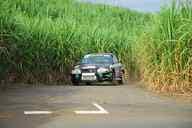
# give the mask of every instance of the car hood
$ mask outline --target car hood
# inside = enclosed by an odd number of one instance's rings
[[[92,69],[96,68],[97,69],[102,67],[103,68],[110,68],[108,67],[112,64],[81,64],[80,67],[80,69]]]

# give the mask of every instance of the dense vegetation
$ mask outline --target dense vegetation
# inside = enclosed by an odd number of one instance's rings
[[[162,9],[160,13],[154,18],[151,31],[146,33],[139,39],[137,51],[138,55],[137,60],[140,59],[138,62],[140,63],[139,69],[142,71],[144,81],[147,81],[152,89],[164,91],[174,92],[191,93],[192,91],[192,1],[188,0],[183,0],[179,2],[173,2],[171,7]]]
[[[34,82],[53,83],[66,82],[72,65],[82,56],[87,53],[94,52],[115,52],[125,65],[129,75],[142,79],[153,89],[157,89],[163,91],[176,91],[184,93],[192,93],[192,6],[189,1],[185,1],[179,4],[173,3],[171,8],[165,8],[158,14],[145,14],[120,8],[101,5],[82,4],[75,1],[69,0],[5,0],[0,2],[0,57],[0,78],[8,81],[34,83]]]

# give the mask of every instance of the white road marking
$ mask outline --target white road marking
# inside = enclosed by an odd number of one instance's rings
[[[100,110],[94,111],[73,111],[77,114],[109,114],[109,112],[107,111],[102,107],[96,103],[92,103],[93,105],[99,109]]]
[[[50,111],[24,111],[24,114],[27,115],[32,115],[45,114],[52,114],[52,112]]]

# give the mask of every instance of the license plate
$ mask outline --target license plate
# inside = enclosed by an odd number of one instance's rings
[[[82,80],[90,80],[88,81],[96,80],[97,79],[95,73],[82,73]]]

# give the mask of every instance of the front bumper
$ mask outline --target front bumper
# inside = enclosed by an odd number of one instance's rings
[[[113,73],[111,72],[106,72],[102,73],[94,73],[96,77],[96,80],[82,80],[82,74],[71,74],[71,81],[74,82],[97,82],[112,81],[113,79]]]

